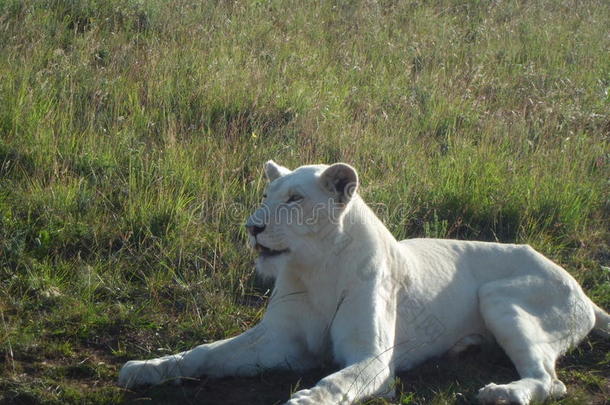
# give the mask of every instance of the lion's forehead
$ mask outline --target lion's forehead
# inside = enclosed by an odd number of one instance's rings
[[[280,194],[291,191],[304,193],[316,187],[318,175],[328,166],[324,165],[310,165],[306,166],[302,166],[296,169],[289,174],[276,179],[267,186],[267,193],[271,195]]]

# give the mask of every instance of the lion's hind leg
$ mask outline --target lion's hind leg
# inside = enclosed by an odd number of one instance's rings
[[[558,379],[555,370],[555,362],[559,356],[588,333],[594,324],[592,312],[583,293],[568,280],[548,280],[529,276],[516,279],[500,280],[483,285],[479,290],[480,310],[487,327],[516,367],[521,379],[508,384],[498,385],[492,383],[482,388],[478,395],[479,401],[486,404],[528,404],[532,401],[543,401],[550,397],[562,397],[566,392],[565,385]]]

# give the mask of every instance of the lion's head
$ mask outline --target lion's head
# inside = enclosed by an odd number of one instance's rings
[[[316,165],[302,166],[292,171],[269,160],[263,167],[268,181],[261,206],[251,215],[246,224],[250,246],[258,252],[257,270],[264,275],[275,276],[279,270],[289,264],[313,264],[328,252],[335,236],[342,226],[341,219],[356,195],[358,184],[358,176],[354,168],[344,163],[338,163],[331,165]]]

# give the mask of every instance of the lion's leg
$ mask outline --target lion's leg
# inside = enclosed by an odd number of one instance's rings
[[[285,405],[318,405],[351,404],[372,396],[390,397],[394,395],[393,379],[393,372],[387,362],[383,360],[384,354],[369,356],[322,379],[313,388],[297,391]]]
[[[591,322],[585,310],[573,310],[572,305],[581,303],[579,293],[568,283],[539,279],[531,277],[524,277],[520,279],[501,280],[483,285],[479,291],[480,311],[488,328],[516,367],[521,379],[504,385],[489,384],[480,390],[478,397],[480,402],[485,403],[528,404],[532,401],[543,401],[550,397],[560,397],[566,393],[565,385],[556,377],[555,364],[557,357],[572,344],[586,334],[589,329],[586,324]]]
[[[304,356],[297,342],[291,342],[286,335],[277,332],[260,324],[255,327],[236,337],[208,344],[201,345],[191,350],[176,354],[155,359],[139,361],[129,361],[122,368],[119,374],[119,385],[126,387],[141,385],[158,384],[170,380],[178,381],[182,378],[197,377],[204,374],[213,377],[230,376],[246,376],[253,375],[264,369],[279,368],[305,369],[314,366],[313,361]]]
[[[385,298],[379,295],[381,288],[379,284],[371,283],[344,300],[337,312],[331,328],[331,335],[333,347],[333,356],[338,363],[343,364],[344,368],[322,379],[312,388],[296,392],[287,403],[287,405],[321,405],[352,404],[372,396],[394,396],[393,380],[394,368],[393,362],[396,310],[389,310],[388,302],[394,302],[392,297]]]

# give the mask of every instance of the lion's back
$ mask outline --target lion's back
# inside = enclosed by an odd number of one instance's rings
[[[400,245],[410,255],[417,257],[420,264],[425,266],[427,273],[444,272],[456,273],[460,275],[472,277],[472,281],[480,285],[498,279],[528,275],[538,276],[547,279],[562,280],[570,276],[563,269],[526,244],[518,244],[426,238],[416,238],[400,241]],[[457,276],[451,273],[451,278]]]

